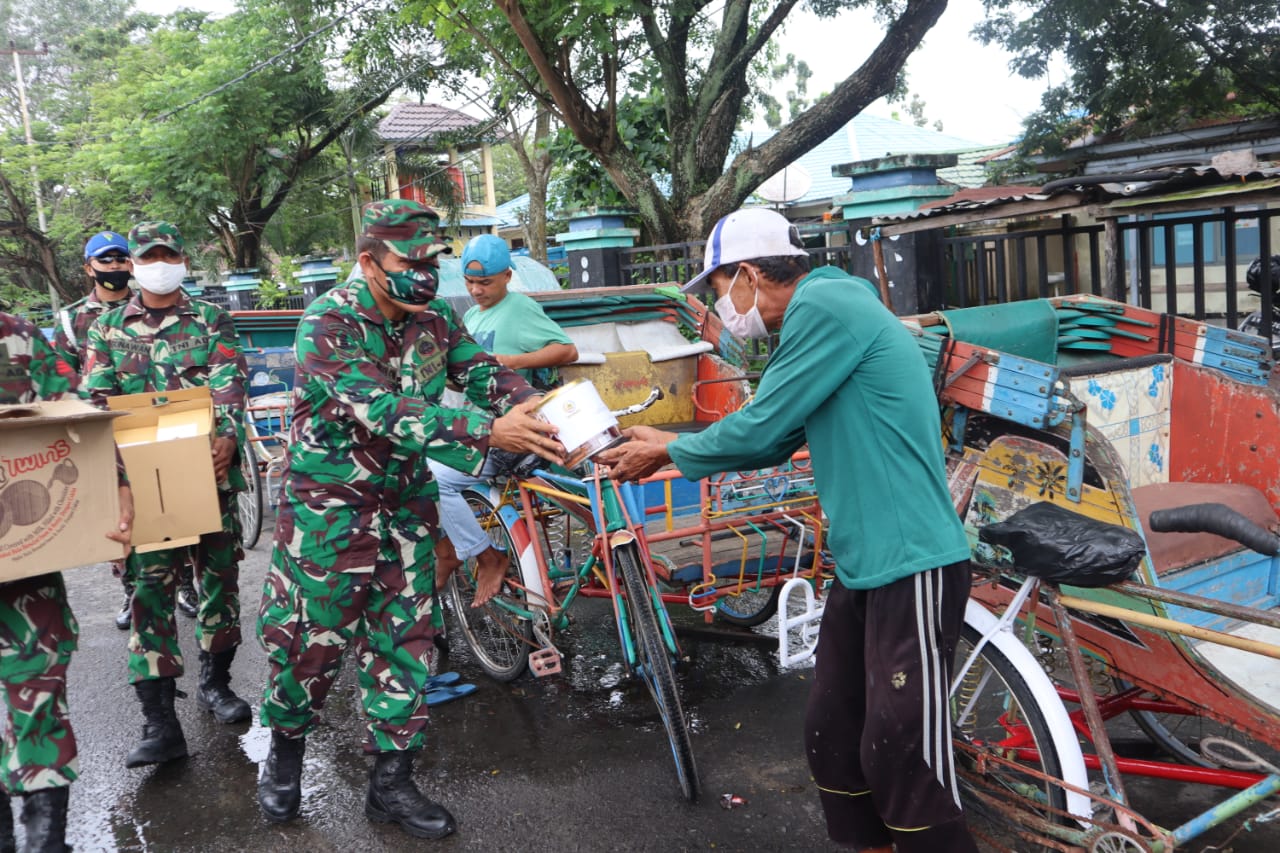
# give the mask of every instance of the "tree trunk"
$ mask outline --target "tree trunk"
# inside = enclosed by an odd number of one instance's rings
[[[234,235],[235,245],[234,268],[239,269],[254,269],[259,268],[261,262],[262,236],[261,226],[245,225]]]
[[[52,243],[49,238],[38,229],[30,225],[31,212],[6,175],[0,170],[0,192],[3,196],[11,220],[0,223],[0,234],[5,234],[17,240],[25,249],[21,263],[24,268],[42,277],[43,281],[38,282],[27,280],[28,288],[39,291],[41,285],[47,285],[59,298],[69,301],[74,301],[84,294],[78,292],[78,283],[65,282],[61,275]]]

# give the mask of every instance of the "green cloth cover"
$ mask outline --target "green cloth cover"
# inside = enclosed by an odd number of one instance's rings
[[[1023,301],[939,312],[950,330],[952,338],[1048,364],[1056,364],[1058,329],[1057,314],[1052,304],[1042,298]]]

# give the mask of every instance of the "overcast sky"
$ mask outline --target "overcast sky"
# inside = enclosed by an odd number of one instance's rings
[[[1046,81],[1026,81],[1008,72],[1008,54],[995,47],[982,47],[968,33],[983,14],[981,0],[950,0],[946,11],[907,64],[909,92],[918,93],[926,105],[925,114],[931,123],[940,120],[946,133],[981,143],[1009,142],[1021,136],[1021,120],[1037,106]],[[820,21],[807,13],[793,13],[778,41],[783,53],[791,52],[808,63],[814,73],[809,90],[810,97],[828,90],[851,73],[880,41],[884,32],[868,12],[848,12],[834,20]],[[165,15],[177,5],[225,14],[235,7],[230,0],[151,0],[135,0],[136,8]],[[474,112],[465,106],[470,94],[441,93],[433,98],[441,103]],[[905,104],[891,106],[880,100],[867,109],[875,115],[888,116],[896,110],[906,118]],[[783,101],[786,86],[774,94]]]

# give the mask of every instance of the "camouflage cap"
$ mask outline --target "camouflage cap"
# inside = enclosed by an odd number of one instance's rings
[[[362,236],[383,242],[393,254],[409,260],[425,260],[444,253],[452,253],[452,247],[438,238],[437,232],[440,220],[439,215],[432,209],[414,201],[402,199],[389,199],[371,203],[364,208],[362,220]]]
[[[183,253],[185,244],[182,235],[176,226],[171,223],[163,221],[149,221],[136,224],[130,231],[128,235],[129,250],[132,255],[139,257],[154,247],[161,246],[167,247],[178,253]]]

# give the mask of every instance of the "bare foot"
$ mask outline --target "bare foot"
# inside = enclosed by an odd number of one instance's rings
[[[435,588],[437,592],[442,591],[445,587],[452,573],[462,564],[457,557],[451,542],[448,538],[442,538],[436,543],[435,550],[436,565]]]
[[[483,605],[497,594],[501,589],[509,562],[508,555],[492,547],[488,547],[476,559],[476,590],[472,607],[479,607]]]

